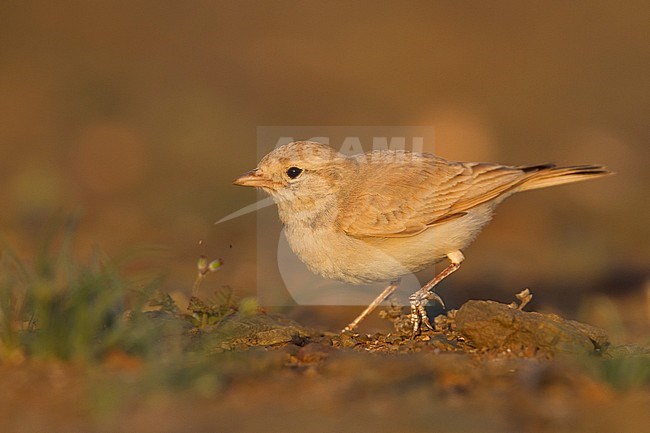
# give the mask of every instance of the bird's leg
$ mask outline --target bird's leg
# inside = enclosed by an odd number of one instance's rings
[[[431,330],[433,328],[426,313],[425,307],[431,299],[440,303],[444,309],[445,305],[440,296],[432,290],[438,283],[458,269],[465,256],[459,251],[455,251],[447,255],[451,263],[442,271],[438,274],[430,281],[409,297],[411,311],[410,316],[413,327],[413,336],[417,335],[422,323]]]
[[[349,332],[356,328],[361,321],[367,316],[380,304],[394,292],[399,286],[399,278],[398,280],[391,282],[391,284],[383,290],[379,296],[375,299],[372,302],[360,315],[344,328],[342,332]]]

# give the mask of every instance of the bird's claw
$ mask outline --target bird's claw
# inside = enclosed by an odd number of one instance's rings
[[[430,321],[426,312],[425,306],[432,300],[439,303],[445,309],[445,305],[441,297],[436,293],[432,291],[423,292],[419,291],[409,297],[410,303],[410,318],[413,328],[412,339],[419,334],[422,324],[430,330],[434,329],[430,322]]]

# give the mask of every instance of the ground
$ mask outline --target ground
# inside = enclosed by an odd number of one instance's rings
[[[577,432],[646,431],[650,421],[650,348],[641,344],[622,345],[612,341],[605,330],[549,314],[524,311],[518,301],[508,305],[490,301],[472,301],[435,319],[435,331],[426,331],[412,338],[403,309],[391,306],[379,313],[395,325],[395,332],[368,335],[361,332],[340,334],[302,327],[298,322],[244,303],[209,305],[194,297],[186,314],[163,295],[144,316],[159,329],[165,329],[160,341],[160,362],[119,349],[105,353],[97,364],[18,356],[11,362],[5,362],[0,369],[0,432],[140,432],[295,431],[336,432],[348,431],[541,432]]]

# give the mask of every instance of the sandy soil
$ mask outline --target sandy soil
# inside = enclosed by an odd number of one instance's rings
[[[452,432],[577,432],[646,431],[650,421],[650,349],[642,345],[615,345],[601,329],[552,315],[523,311],[516,306],[487,301],[469,301],[458,310],[436,318],[436,329],[411,338],[399,309],[388,308],[380,314],[395,323],[395,332],[376,334],[335,334],[307,328],[285,317],[262,313],[242,315],[238,311],[219,323],[198,328],[186,325],[187,316],[160,311],[151,315],[152,320],[179,321],[182,332],[175,337],[187,343],[187,354],[200,350],[215,366],[218,374],[201,376],[189,386],[142,386],[142,378],[150,375],[150,362],[125,353],[112,353],[99,365],[92,368],[70,362],[28,359],[0,368],[0,423],[2,432],[158,432],[283,431],[344,432],[348,431],[401,432],[437,431]],[[205,305],[194,303],[195,315]]]

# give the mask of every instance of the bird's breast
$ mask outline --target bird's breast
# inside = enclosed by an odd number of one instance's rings
[[[311,271],[324,277],[348,282],[356,284],[393,280],[401,276],[421,269],[440,259],[445,255],[433,254],[429,245],[424,254],[419,251],[408,251],[400,247],[395,248],[394,242],[387,242],[381,239],[373,239],[363,240],[352,237],[340,231],[324,229],[307,229],[301,226],[295,227],[285,226],[285,233],[289,244],[292,250]]]
[[[431,227],[417,235],[406,237],[375,237],[357,238],[349,236],[334,225],[312,226],[301,224],[285,224],[285,233],[289,244],[294,253],[304,262],[311,271],[327,278],[335,279],[357,284],[393,280],[401,276],[422,270],[445,258],[450,253],[463,249],[470,244],[481,229],[490,220],[491,210],[486,206],[463,217]]]

